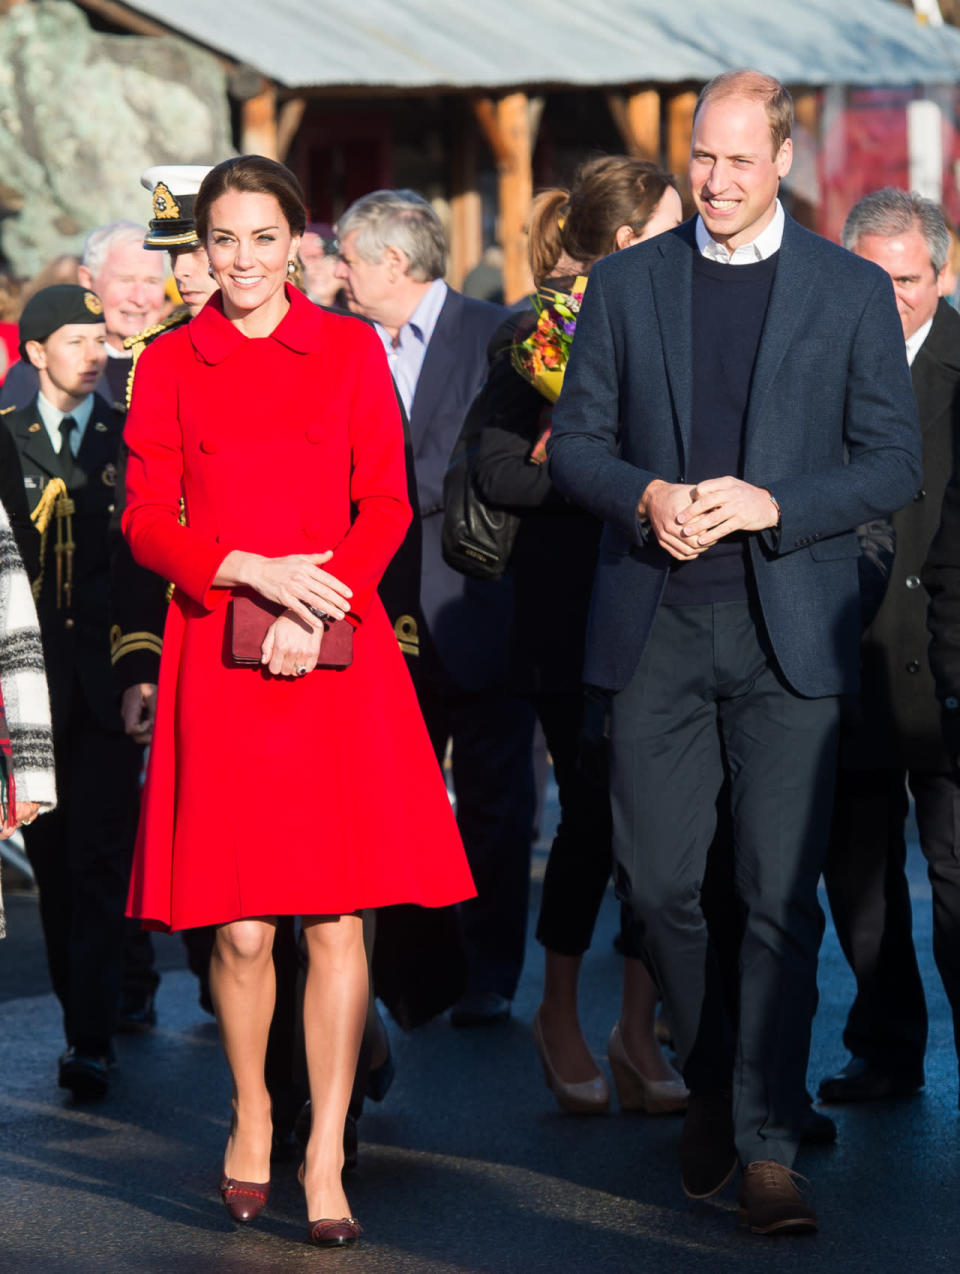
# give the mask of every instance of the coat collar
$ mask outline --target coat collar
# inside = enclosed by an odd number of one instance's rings
[[[188,325],[191,342],[202,359],[210,365],[221,363],[237,351],[246,347],[251,340],[224,316],[220,291],[212,295],[201,311]],[[322,311],[292,285],[286,283],[285,288],[290,307],[278,325],[266,339],[275,341],[296,353],[305,354],[317,352],[323,344],[323,331],[325,322]]]

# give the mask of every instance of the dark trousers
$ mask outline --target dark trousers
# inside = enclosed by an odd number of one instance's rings
[[[512,1000],[522,969],[525,945],[531,847],[536,803],[532,761],[533,709],[525,700],[497,690],[471,693],[443,690],[422,681],[418,689],[421,708],[438,761],[442,764],[448,740],[452,740],[452,772],[458,824],[478,896],[458,906],[467,967],[465,988],[469,991],[494,991]]]
[[[847,1019],[843,1040],[850,1053],[884,1070],[921,1070],[927,1038],[927,1011],[913,940],[911,903],[905,871],[906,849],[904,826],[908,812],[907,775],[897,769],[855,770],[841,768],[838,773],[835,807],[824,877],[838,939],[857,981],[857,993]],[[939,809],[925,809],[925,821],[939,823],[939,840],[953,839],[953,810],[944,806],[934,785],[934,803]],[[918,801],[918,806],[929,804],[926,792]]]
[[[798,1106],[804,1098],[811,1025],[817,1002],[816,968],[824,921],[816,896],[832,811],[839,712],[836,698],[804,699],[792,692],[781,677],[755,607],[747,602],[660,608],[641,663],[627,687],[614,696],[611,721],[611,796],[619,894],[633,905],[648,962],[662,993],[688,1085],[696,1091],[731,1090],[736,1143],[742,1163],[768,1158],[791,1165],[797,1149]],[[721,968],[709,936],[700,897],[716,824],[716,802],[725,778],[729,781],[734,883],[744,922],[740,954],[739,1018],[735,1047],[725,1001]]]
[[[597,916],[612,870],[611,820],[609,796],[608,758],[604,740],[597,730],[585,737],[585,702],[583,692],[536,693],[531,699],[544,734],[553,764],[561,815],[545,870],[536,938],[544,947],[563,956],[581,957],[590,946]],[[620,928],[624,953],[637,955],[629,922],[625,916]]]
[[[139,808],[139,779],[143,750],[122,733],[104,730],[88,709],[82,693],[76,689],[70,717],[54,741],[58,807],[25,830],[24,841],[37,880],[41,918],[52,985],[63,1009],[66,1040],[72,1046],[99,1055],[107,1053],[116,1025],[124,966],[125,908]]]

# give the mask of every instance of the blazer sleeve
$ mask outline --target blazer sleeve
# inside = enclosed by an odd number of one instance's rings
[[[123,435],[129,450],[126,474],[126,503],[121,525],[136,562],[169,580],[200,604],[211,610],[229,595],[228,589],[214,587],[213,580],[226,555],[238,546],[217,541],[179,522],[184,462],[178,407],[177,349],[174,336],[149,346],[138,362],[131,407]]]
[[[359,624],[389,563],[402,542],[412,515],[408,500],[403,428],[394,387],[381,341],[370,327],[352,324],[350,339],[356,343],[349,425],[351,460],[350,497],[354,512],[350,530],[336,546],[324,569],[352,588],[349,618]],[[346,374],[347,358],[342,359],[342,374]]]
[[[40,568],[40,537],[31,520],[19,455],[15,441],[6,424],[0,421],[0,499],[6,512],[26,572],[31,582],[38,577]]]
[[[120,527],[125,500],[128,450],[122,442],[117,465],[116,509],[110,520],[108,535],[110,562],[110,646],[114,685],[118,697],[131,686],[144,683],[156,684],[158,680],[163,631],[167,607],[167,582],[160,576],[137,565]]]

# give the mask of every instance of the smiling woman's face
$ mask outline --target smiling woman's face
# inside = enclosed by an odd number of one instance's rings
[[[261,308],[284,300],[283,285],[288,276],[288,263],[296,255],[300,237],[294,236],[276,198],[268,194],[228,190],[211,204],[208,221],[207,252],[214,279],[222,294],[225,315],[231,319],[242,318]]]

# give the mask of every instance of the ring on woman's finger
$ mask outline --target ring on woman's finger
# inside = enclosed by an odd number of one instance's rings
[[[301,666],[296,669],[296,674],[298,677],[302,677],[306,675],[308,670],[305,666]]]

